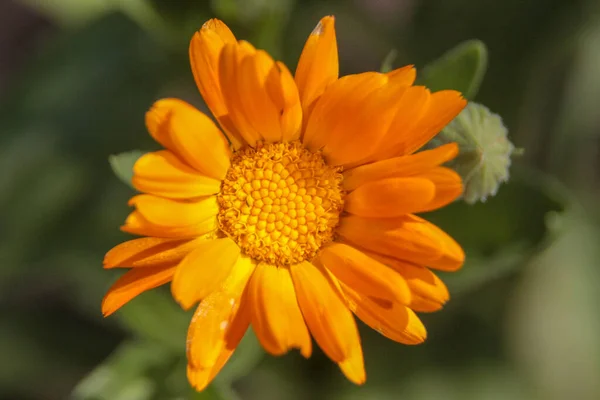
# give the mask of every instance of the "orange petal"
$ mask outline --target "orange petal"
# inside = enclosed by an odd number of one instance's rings
[[[226,349],[233,350],[246,331],[250,321],[250,315],[245,304],[247,297],[243,295],[245,288],[254,268],[252,261],[246,257],[239,257],[227,278],[220,287],[203,299],[194,314],[188,331],[187,342],[187,351],[188,363],[195,369],[201,370],[213,368],[218,363],[220,354]]]
[[[176,198],[192,198],[211,195],[219,192],[220,188],[220,180],[204,176],[187,166],[172,153],[168,151],[159,151],[157,152],[147,153],[138,159],[133,168],[134,174],[132,181],[135,188],[140,191],[163,197]]]
[[[435,195],[432,200],[421,208],[413,210],[415,212],[424,212],[434,210],[442,207],[454,201],[462,194],[463,190],[462,179],[456,172],[448,168],[442,167],[437,167],[418,175],[419,178],[427,179],[435,185]]]
[[[407,87],[412,86],[415,81],[416,77],[416,70],[413,65],[406,65],[408,66],[401,67],[387,73],[388,78],[396,83],[404,85]]]
[[[345,239],[353,244],[370,251],[395,258],[408,261],[420,265],[427,265],[432,268],[451,271],[456,270],[462,266],[465,257],[462,248],[449,236],[433,224],[413,215],[406,215],[402,217],[384,219],[366,218],[350,215],[341,219],[337,232]]]
[[[353,312],[366,324],[383,335],[392,340],[409,345],[422,343],[426,338],[427,334],[424,326],[420,320],[412,310],[405,306],[395,303],[389,308],[383,307],[368,297],[359,294],[347,286],[342,284],[342,290],[347,299],[348,305]]]
[[[403,105],[391,125],[387,148],[381,149],[385,159],[390,156],[411,154],[420,148],[429,141],[460,113],[467,103],[459,92],[449,90],[441,91],[431,94],[427,89],[420,87],[411,87],[400,101]],[[407,97],[410,91],[414,92],[412,96]]]
[[[283,141],[291,141],[299,139],[303,116],[302,107],[299,96],[298,89],[290,72],[284,64],[278,61],[276,64],[278,68],[278,73],[274,73],[270,75],[267,81],[267,89],[272,100],[281,114],[280,121]]]
[[[375,73],[366,73],[342,78],[330,86],[316,104],[307,125],[305,136],[305,141],[312,150],[322,148],[324,157],[330,165],[350,166],[366,158],[380,147],[382,142],[397,111],[397,100],[407,88],[403,83],[391,81],[385,74]],[[352,81],[360,81],[355,85]],[[323,137],[316,139],[315,135]],[[377,114],[377,118],[372,117]]]
[[[111,287],[103,299],[102,304],[102,312],[105,317],[113,313],[125,304],[140,294],[146,291],[167,283],[171,280],[177,267],[175,265],[167,266],[142,268],[138,268],[130,270],[121,276]]]
[[[236,348],[226,348],[222,349],[214,366],[210,368],[201,369],[195,368],[188,363],[187,368],[187,378],[191,385],[196,391],[201,392],[208,386],[230,358]]]
[[[431,169],[452,159],[458,154],[458,147],[456,143],[449,143],[433,149],[420,152],[411,155],[392,158],[383,160],[353,168],[344,172],[343,186],[345,190],[349,191],[369,182],[391,177],[412,176]]]
[[[245,144],[238,132],[233,129],[229,120],[229,112],[224,102],[220,83],[219,72],[219,57],[224,46],[229,43],[236,44],[236,39],[233,34],[223,22],[217,19],[211,19],[202,26],[201,30],[195,33],[190,43],[189,50],[190,61],[193,74],[201,94],[209,108],[227,134],[234,148],[238,149]]]
[[[142,216],[152,224],[164,227],[193,227],[201,224],[208,219],[215,218],[219,211],[216,196],[211,196],[192,201],[184,201],[172,200],[150,195],[143,194],[132,197],[129,202],[129,206],[135,206]]]
[[[229,238],[224,238],[205,241],[199,244],[195,250],[188,254],[179,265],[175,273],[171,287],[172,295],[184,309],[188,309],[196,303],[206,297],[220,286],[227,277],[238,260],[240,253],[240,249],[236,243]]]
[[[221,84],[226,105],[230,111],[231,120],[237,130],[252,147],[259,139],[268,142],[278,142],[288,138],[299,138],[299,131],[302,118],[302,112],[298,92],[289,72],[282,64],[274,62],[272,58],[265,52],[261,50],[256,51],[251,45],[242,41],[239,46],[231,44],[224,47],[220,63]]]
[[[367,255],[392,268],[404,277],[412,294],[411,302],[407,305],[412,309],[419,312],[432,312],[441,309],[445,303],[449,300],[449,293],[445,284],[432,272],[427,268],[419,266],[403,261],[386,257],[373,253],[366,253]]]
[[[372,72],[345,76],[332,83],[326,91],[315,104],[306,124],[303,140],[304,146],[313,151],[318,151],[324,148],[330,141],[332,135],[337,129],[336,138],[344,133],[343,129],[349,125],[352,125],[349,116],[358,111],[367,95],[380,88],[388,82],[388,78],[383,74]]]
[[[390,158],[401,154],[397,152],[395,145],[412,132],[412,128],[420,119],[427,109],[431,96],[429,90],[423,87],[408,87],[391,100],[395,111],[396,111],[387,125],[387,129],[384,133],[384,137],[375,144],[375,149],[368,153],[364,152],[364,157],[352,166],[360,165],[379,160]]]
[[[244,41],[240,41],[239,44],[228,44],[223,47],[219,61],[219,74],[220,84],[224,101],[229,113],[229,118],[235,129],[250,146],[255,147],[257,142],[261,140],[261,133],[252,123],[252,119],[256,119],[261,116],[251,116],[245,111],[244,102],[251,99],[247,99],[242,96],[247,91],[241,91],[242,86],[246,83],[241,81],[248,78],[247,70],[249,61],[244,61],[257,53],[252,45]],[[268,122],[273,122],[270,118]]]
[[[233,326],[230,329],[232,333],[225,333],[225,344],[222,348],[213,366],[208,368],[197,368],[188,361],[187,370],[187,376],[190,383],[197,391],[202,391],[208,386],[230,358],[237,347],[248,327],[250,322],[249,314],[247,310],[240,309],[235,317],[232,321]],[[197,342],[198,346],[203,346],[203,343]],[[242,334],[234,333],[241,332]]]
[[[211,119],[186,102],[178,99],[163,99],[156,102],[146,114],[146,124],[149,131],[154,138],[165,147],[178,155],[191,166],[203,174],[216,179],[223,179],[230,165],[231,152],[227,140]]]
[[[309,329],[316,341],[328,357],[337,363],[343,362],[351,358],[356,351],[356,347],[360,345],[360,340],[355,322],[351,313],[338,294],[324,271],[310,263],[305,261],[299,264],[292,265],[290,269],[300,308]]]
[[[348,286],[365,295],[396,301],[407,305],[410,301],[410,291],[404,279],[397,273],[383,264],[369,257],[360,251],[350,246],[340,243],[332,243],[321,250],[318,256],[321,263],[341,281]]]
[[[186,240],[151,237],[145,237],[128,241],[120,244],[111,249],[104,257],[104,268],[127,267],[154,267],[178,264],[190,251],[194,249],[199,241],[205,240],[204,238],[200,238],[193,240]]]
[[[284,266],[278,267],[261,262],[257,267],[248,286],[248,298],[250,305],[252,325],[260,342],[266,351],[274,355],[281,355],[293,348],[298,348],[303,356],[307,358],[311,356],[312,348],[310,336],[298,304],[294,287],[290,274],[289,268]]]
[[[384,218],[397,217],[409,213],[424,210],[432,201],[436,193],[436,186],[429,180],[418,177],[405,177],[401,178],[389,178],[367,183],[357,188],[346,196],[344,204],[344,208],[347,212],[364,217]]]
[[[310,35],[305,45],[299,60],[295,74],[295,79],[300,95],[301,102],[304,113],[305,120],[307,120],[314,102],[320,97],[330,84],[338,79],[339,72],[338,53],[335,29],[335,20],[333,16],[327,16],[322,18]]]

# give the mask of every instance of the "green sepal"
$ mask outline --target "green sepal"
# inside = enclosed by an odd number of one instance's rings
[[[109,163],[115,175],[123,182],[132,188],[133,167],[135,163],[146,152],[139,150],[130,151],[109,156]]]
[[[487,48],[483,42],[478,40],[470,40],[462,43],[450,50],[439,58],[427,65],[419,75],[418,84],[428,87],[432,92],[449,89],[456,90],[462,93],[464,97],[470,100],[474,99],[478,91],[481,84],[487,68],[488,53]]]

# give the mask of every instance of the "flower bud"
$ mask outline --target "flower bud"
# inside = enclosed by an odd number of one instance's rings
[[[486,107],[471,101],[464,110],[452,121],[433,139],[428,143],[427,148],[437,147],[445,143],[456,142],[459,146],[459,155],[453,160],[447,163],[447,166],[453,169],[462,177],[464,186],[463,199],[470,204],[486,200],[489,195],[494,196],[502,182],[506,182],[509,178],[509,169],[515,148],[507,137],[508,131],[499,115],[492,112]]]

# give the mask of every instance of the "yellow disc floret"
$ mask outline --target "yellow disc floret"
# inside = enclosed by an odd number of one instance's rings
[[[327,166],[321,155],[304,149],[299,142],[260,144],[255,148],[247,148],[235,154],[218,198],[220,210],[218,217],[220,229],[238,243],[244,253],[258,261],[263,261],[277,265],[288,265],[311,259],[322,245],[332,240],[333,230],[339,222],[339,215],[343,208],[343,194],[340,188],[342,177],[339,168]]]

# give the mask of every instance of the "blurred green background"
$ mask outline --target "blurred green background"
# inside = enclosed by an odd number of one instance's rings
[[[0,398],[25,400],[84,399],[107,400],[176,399],[458,399],[600,399],[600,230],[598,208],[600,187],[600,3],[596,0],[126,0],[2,0],[0,10]],[[307,361],[295,352],[279,358],[266,357],[249,334],[232,362],[207,391],[196,395],[187,386],[183,353],[188,315],[180,311],[164,289],[144,294],[104,321],[100,311],[101,298],[119,272],[101,270],[102,255],[110,248],[128,237],[117,230],[129,211],[125,203],[133,191],[114,177],[106,158],[111,154],[138,148],[146,150],[155,148],[143,126],[144,111],[159,97],[181,97],[206,110],[195,86],[187,58],[188,40],[207,18],[221,17],[239,36],[263,48],[294,69],[304,41],[320,17],[335,14],[342,74],[378,69],[389,50],[397,49],[396,67],[412,63],[421,68],[464,40],[481,39],[489,49],[489,67],[476,100],[502,116],[515,146],[525,148],[525,154],[513,160],[510,183],[501,186],[497,196],[472,206],[460,202],[428,216],[457,238],[467,251],[468,260],[462,271],[445,277],[453,298],[443,311],[423,316],[430,336],[424,345],[408,347],[390,341],[361,325],[368,379],[364,387],[353,387],[320,351]]]

